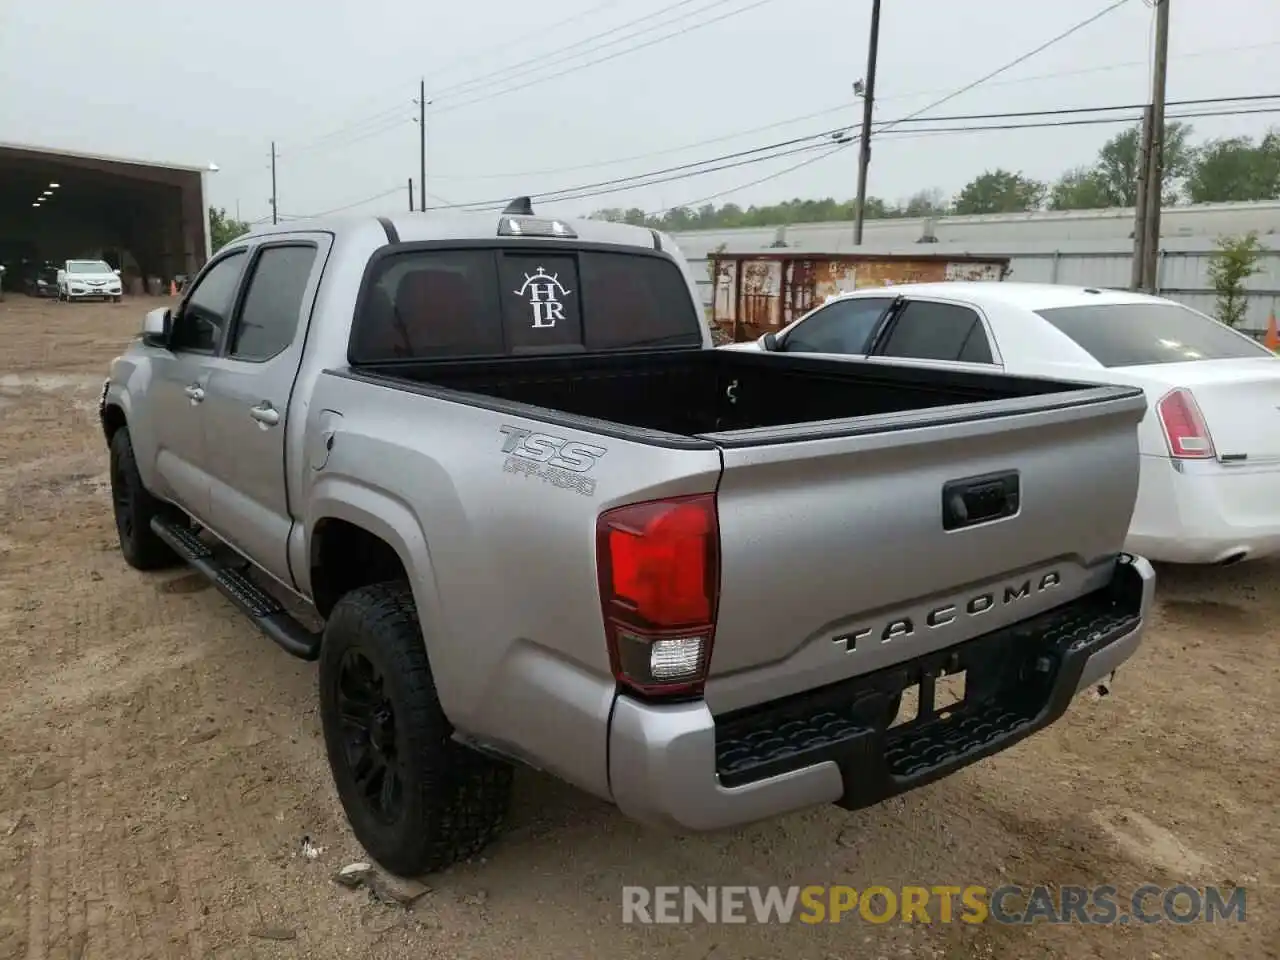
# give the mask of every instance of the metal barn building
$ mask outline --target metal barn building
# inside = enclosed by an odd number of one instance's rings
[[[4,289],[16,289],[25,266],[33,262],[85,258],[103,259],[122,271],[127,290],[140,291],[148,277],[167,285],[174,275],[194,272],[211,254],[204,177],[213,169],[65,152],[46,147],[0,143],[0,261],[6,268]]]

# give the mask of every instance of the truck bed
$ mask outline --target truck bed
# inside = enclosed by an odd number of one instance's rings
[[[810,438],[826,430],[842,435],[932,425],[979,416],[1009,415],[1115,399],[1135,392],[1124,388],[1007,375],[999,372],[974,372],[719,350],[656,350],[621,354],[382,363],[361,366],[354,372],[399,381],[433,393],[442,388],[502,402],[528,405],[642,430],[688,437],[752,432],[751,443],[797,437],[793,427],[810,425],[803,435]]]
[[[595,565],[548,544],[583,541],[606,506],[650,499],[674,490],[716,493],[721,563],[716,638],[704,697],[713,714],[728,713],[884,668],[1012,625],[1103,587],[1110,581],[1135,502],[1138,479],[1136,427],[1147,406],[1141,389],[902,365],[719,350],[666,350],[622,354],[419,362],[395,361],[334,372],[321,404],[346,418],[336,448],[360,460],[392,456],[397,443],[422,444],[425,458],[412,469],[413,485],[423,485],[437,460],[455,448],[500,457],[499,429],[509,425],[556,426],[553,436],[590,444],[603,437],[625,441],[608,445],[587,496],[538,495],[539,508],[530,512],[524,473],[495,470],[461,492],[451,487],[432,494],[433,512],[455,495],[480,505],[464,528],[501,583],[529,583],[528,599],[552,595],[571,565],[580,584],[594,584]],[[345,436],[374,432],[366,423],[379,423],[379,442],[357,452]],[[540,639],[550,646],[563,632],[563,622],[549,620]],[[509,548],[514,523],[521,530],[519,550]],[[670,456],[646,455],[645,446],[668,448]],[[487,557],[489,543],[503,544],[501,556]]]

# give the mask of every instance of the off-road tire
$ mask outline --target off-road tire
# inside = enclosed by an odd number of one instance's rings
[[[337,791],[355,836],[374,860],[396,875],[411,876],[438,871],[478,853],[498,834],[509,807],[513,774],[511,766],[451,740],[453,729],[440,706],[410,588],[404,581],[374,584],[349,592],[336,604],[326,623],[319,662],[320,712],[328,756]],[[347,749],[349,732],[344,732],[339,696],[344,660],[350,654],[365,658],[381,674],[383,691],[394,715],[395,765],[402,788],[395,818],[381,820],[359,785]]]
[[[127,427],[121,427],[113,434],[110,444],[110,478],[113,509],[121,552],[128,564],[138,570],[158,570],[176,565],[181,559],[156,534],[150,527],[152,518],[165,512],[166,505],[152,496],[146,489],[141,480]]]

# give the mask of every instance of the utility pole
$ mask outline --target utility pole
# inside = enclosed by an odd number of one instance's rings
[[[425,212],[426,188],[426,134],[425,107],[427,103],[425,95],[425,79],[421,79],[420,84],[420,91],[418,100],[419,110],[420,144],[420,179],[419,183],[420,205],[421,212]]]
[[[411,176],[408,180],[408,189],[409,211],[411,212],[415,211],[413,178]]]
[[[871,126],[873,114],[881,0],[873,0],[865,86],[863,90],[864,107],[859,150],[859,159],[855,216],[854,245],[862,245],[868,168],[870,159],[870,148]]]
[[[1137,178],[1133,235],[1133,252],[1131,272],[1130,289],[1137,291],[1143,289],[1143,279],[1146,262],[1145,252],[1147,239],[1146,234],[1147,212],[1146,203],[1148,184],[1148,166],[1152,140],[1152,105],[1148,104],[1144,108],[1139,149],[1136,159],[1137,167]]]
[[[1143,278],[1143,289],[1150,293],[1156,291],[1160,240],[1165,130],[1165,109],[1170,13],[1170,0],[1156,0],[1156,33],[1154,55],[1151,114],[1152,120],[1151,146],[1147,161],[1146,211]]]
[[[277,225],[278,219],[278,204],[277,187],[276,164],[277,154],[275,141],[271,142],[271,182],[272,186],[271,193],[272,223]]]

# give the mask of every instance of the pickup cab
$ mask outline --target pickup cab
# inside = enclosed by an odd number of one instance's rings
[[[828,802],[857,809],[938,779],[1022,739],[1060,718],[1077,693],[1103,683],[1137,648],[1150,612],[1155,576],[1146,560],[1121,552],[1137,491],[1141,390],[963,369],[913,367],[714,349],[688,266],[668,236],[636,226],[540,217],[519,200],[501,214],[341,218],[263,228],[220,249],[171,309],[148,313],[141,336],[113,363],[100,400],[116,524],[125,561],[143,571],[182,561],[201,572],[287,653],[318,662],[319,707],[332,777],[356,837],[382,866],[404,875],[439,869],[482,848],[498,831],[509,802],[513,763],[539,768],[615,804],[628,816],[681,831],[722,829]]]

